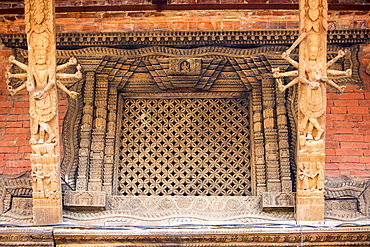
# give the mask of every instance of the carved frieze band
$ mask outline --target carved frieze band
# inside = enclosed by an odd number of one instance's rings
[[[287,224],[287,229],[259,229],[264,225],[257,224],[255,228],[250,229],[254,224],[245,224],[244,229],[242,224],[228,225],[228,229],[215,229],[216,225],[212,225],[212,230],[208,226],[190,229],[183,225],[180,229],[176,229],[172,226],[167,228],[151,226],[145,228],[139,229],[130,228],[126,226],[122,229],[109,229],[109,227],[98,229],[85,228],[81,227],[77,229],[65,227],[38,227],[4,228],[0,229],[0,245],[5,246],[58,246],[62,247],[73,246],[80,246],[89,247],[96,243],[100,246],[126,246],[130,247],[139,246],[145,247],[154,246],[174,246],[195,247],[216,246],[220,247],[243,246],[298,246],[302,244],[309,246],[368,246],[370,239],[370,229],[366,227],[313,228],[305,228],[291,227]]]
[[[222,212],[237,222],[249,222],[255,219],[271,221],[272,220],[290,220],[294,216],[290,214],[273,214],[262,212],[260,207],[261,200],[263,208],[293,207],[294,197],[291,193],[279,192],[281,193],[264,193],[262,200],[260,196],[224,197],[167,197],[107,196],[107,211],[99,213],[81,213],[64,211],[64,219],[68,221],[82,221],[103,220],[115,222],[135,219],[145,221],[159,219],[167,221],[169,217],[184,217],[184,212],[188,215],[197,215],[196,219],[209,220]],[[367,220],[369,216],[370,203],[369,199],[370,189],[369,182],[362,181],[330,179],[325,182],[325,220],[331,220],[350,221]],[[32,222],[32,182],[29,174],[22,174],[16,177],[0,177],[0,185],[2,189],[0,193],[0,218],[2,222]],[[75,206],[104,207],[106,203],[106,194],[99,192],[76,192],[66,194],[64,198],[65,206],[71,207]],[[66,203],[74,200],[75,204]],[[72,200],[71,195],[77,199]],[[240,214],[241,210],[246,214]],[[232,211],[236,214],[231,215]]]
[[[56,39],[57,47],[68,46],[122,46],[135,44],[136,45],[216,45],[280,45],[291,44],[298,38],[298,31],[292,30],[262,30],[258,31],[212,31],[170,32],[128,32],[124,33],[120,32],[106,33],[97,32],[87,33],[58,33]],[[357,30],[328,30],[328,42],[334,44],[346,44],[367,43],[370,39],[370,29],[361,29]],[[27,47],[25,34],[3,34],[0,37],[3,44],[8,47]]]

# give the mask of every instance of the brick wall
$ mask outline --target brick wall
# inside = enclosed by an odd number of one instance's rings
[[[99,6],[122,5],[147,5],[152,3],[152,0],[55,0],[56,7],[63,7],[86,6]],[[167,0],[168,5],[173,5],[196,4],[200,5],[205,4],[268,4],[298,4],[300,0]],[[0,8],[20,8],[24,7],[24,0],[2,0],[0,4]],[[328,0],[328,4],[366,4],[368,0]]]
[[[169,11],[157,12],[153,11],[139,12],[57,13],[57,32],[128,31],[145,31],[154,30],[158,31],[175,30],[183,31],[196,30],[239,30],[262,29],[298,29],[298,10],[264,10],[236,11],[228,10],[226,11]],[[327,123],[327,163],[326,167],[328,176],[348,176],[354,178],[370,178],[370,153],[369,149],[370,133],[370,116],[369,112],[370,102],[370,80],[365,71],[367,65],[370,61],[370,46],[362,46],[361,59],[361,75],[365,85],[348,85],[346,93],[339,95],[329,89],[328,96]],[[4,47],[0,47],[0,113],[0,174],[16,174],[30,169],[29,155],[31,151],[28,142],[30,135],[29,131],[28,98],[27,92],[24,91],[13,97],[9,96],[5,82],[5,69],[8,64],[7,60],[12,51]],[[370,28],[370,13],[365,11],[329,11],[329,29],[355,29]],[[20,15],[2,15],[0,19],[0,33],[15,33],[24,32],[24,17]],[[67,106],[67,101],[64,93],[60,93],[59,109],[60,113],[60,120],[64,117]]]
[[[227,31],[236,30],[269,29],[298,29],[298,10],[266,10],[234,11],[230,10],[220,11],[214,11],[171,11],[157,12],[153,11],[129,12],[65,13],[57,13],[56,28],[58,32],[92,32],[96,31],[107,32],[134,31],[147,31],[151,30],[160,31],[192,31],[197,30],[216,31],[223,30]],[[362,11],[329,11],[328,24],[330,29],[359,29],[370,28],[370,12]],[[0,20],[0,33],[17,33],[24,32],[25,24],[23,15],[4,15]]]
[[[7,87],[4,79],[6,71],[5,69],[8,65],[7,59],[12,53],[11,49],[1,46],[0,49],[0,74],[1,81],[0,86],[0,159],[0,173],[11,174],[16,174],[29,169],[29,161],[28,161],[30,150],[28,143],[29,137],[29,121],[26,120],[29,118],[28,111],[29,107],[28,98],[23,92],[13,99],[8,93]]]
[[[370,45],[362,45],[359,55],[361,65],[360,74],[364,83],[358,86],[352,85],[347,86],[345,93],[341,94],[337,94],[331,90],[327,95],[328,99],[327,104],[327,112],[326,155],[326,172],[327,176],[345,176],[363,178],[370,178],[370,86],[370,76],[365,72],[366,68],[370,62]]]

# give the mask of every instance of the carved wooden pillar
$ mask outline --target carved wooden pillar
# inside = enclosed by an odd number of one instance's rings
[[[58,120],[56,78],[56,57],[54,3],[52,0],[36,1],[25,1],[25,17],[29,56],[29,66],[26,84],[30,94],[31,136],[30,144],[31,144],[33,151],[31,155],[33,187],[33,215],[35,224],[49,224],[62,222],[62,204],[61,200],[60,165],[59,136]]]
[[[300,0],[300,35],[304,34],[306,38],[302,40],[299,50],[299,59],[298,76],[305,79],[299,84],[298,97],[298,143],[297,186],[296,203],[297,221],[324,221],[324,185],[325,153],[325,139],[324,132],[325,128],[326,88],[325,84],[319,81],[316,83],[318,75],[326,78],[327,36],[327,0],[312,0],[308,1]],[[309,84],[306,84],[306,79]]]
[[[281,187],[280,172],[278,152],[278,138],[276,126],[275,111],[275,83],[273,78],[262,78],[263,94],[263,113],[264,123],[265,145],[266,168],[267,178],[267,192],[281,192]]]
[[[114,83],[114,85],[109,85],[108,98],[108,117],[106,137],[105,154],[104,160],[103,179],[103,190],[107,192],[111,192],[112,190],[113,175],[115,146],[116,127],[117,115],[117,104],[118,96],[117,87],[118,83]]]
[[[87,191],[87,187],[88,171],[90,151],[91,141],[91,133],[93,121],[94,109],[94,100],[95,78],[95,73],[92,71],[86,71],[86,77],[84,87],[84,103],[82,120],[81,127],[81,136],[79,154],[79,160],[77,182],[76,189],[79,191]]]
[[[106,134],[107,120],[108,79],[108,76],[103,74],[99,74],[96,76],[95,103],[95,111],[93,123],[92,141],[90,157],[90,164],[88,184],[88,191],[102,191],[102,171],[104,159],[105,138]]]
[[[258,88],[253,88],[252,95],[253,116],[254,146],[255,165],[256,183],[256,194],[259,195],[264,192],[266,192],[266,170],[264,154],[265,154],[264,149],[263,121],[262,112],[262,91],[261,87],[256,87]]]
[[[54,0],[25,0],[25,18],[28,49],[28,65],[22,63],[18,61],[12,56],[8,59],[11,63],[16,65],[27,73],[17,74],[8,74],[8,88],[11,96],[24,89],[29,90],[30,100],[30,119],[31,135],[30,144],[32,148],[32,154],[30,155],[32,172],[31,173],[33,184],[33,216],[35,224],[54,224],[62,222],[62,206],[60,174],[60,155],[59,144],[60,146],[57,101],[57,87],[73,98],[77,98],[77,93],[68,90],[59,80],[70,78],[81,78],[80,65],[76,66],[78,70],[76,74],[65,74],[56,72],[64,70],[68,66],[77,64],[77,60],[73,57],[65,64],[57,66],[56,61],[55,22]],[[11,78],[17,78],[23,80],[23,83],[18,87],[14,89],[11,84]]]
[[[279,150],[280,170],[281,183],[282,187],[281,192],[292,192],[292,186],[290,166],[290,155],[289,146],[288,139],[289,141],[288,134],[288,126],[287,113],[285,103],[285,99],[283,93],[276,89],[276,103],[278,135]]]
[[[345,55],[345,51],[339,51],[338,56],[327,63],[327,0],[300,0],[300,34],[298,38],[291,47],[287,51],[283,53],[282,57],[294,66],[297,70],[280,73],[278,69],[273,69],[273,74],[277,81],[280,90],[282,91],[294,85],[298,84],[298,121],[297,176],[296,209],[298,221],[324,221],[324,181],[325,159],[325,140],[326,94],[326,85],[330,85],[342,93],[346,86],[339,86],[327,77],[333,75],[342,75],[347,76],[351,75],[351,70],[343,71],[329,70],[328,68],[338,60]],[[290,52],[300,43],[299,52],[299,63],[290,58]],[[286,85],[284,85],[280,77],[285,76],[298,76]]]

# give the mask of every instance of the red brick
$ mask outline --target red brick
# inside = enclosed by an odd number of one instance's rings
[[[339,169],[339,170],[343,171],[341,170],[365,170],[366,168],[365,164],[343,164],[343,163],[338,165]]]
[[[336,106],[359,106],[359,100],[333,100],[333,104]],[[363,101],[361,101],[361,105],[363,105]]]
[[[359,157],[353,156],[328,156],[328,162],[340,163],[340,164],[349,162],[350,163],[358,163],[359,161]]]
[[[363,139],[364,139],[365,142],[370,142],[370,135],[364,135]]]
[[[340,128],[327,128],[327,129],[326,133],[329,134],[338,133],[349,134],[353,133],[354,128],[353,130],[353,128],[347,128],[344,127]]]
[[[30,170],[30,166],[29,168],[9,168],[7,167],[2,169],[2,174],[18,174],[23,172],[28,171]]]
[[[24,134],[29,133],[29,130],[25,128],[8,128],[6,129],[7,133],[12,134]]]
[[[330,113],[335,114],[343,114],[347,113],[347,107],[330,107]]]
[[[358,124],[359,126],[359,128],[353,128],[353,133],[355,134],[370,135],[370,123],[368,122],[362,122]]]
[[[6,167],[16,167],[20,168],[23,167],[27,167],[27,168],[31,166],[31,162],[26,160],[15,160],[11,161],[7,161],[6,163]]]
[[[359,122],[364,120],[362,119],[366,117],[367,116],[357,115],[345,115],[344,118],[345,121]],[[369,115],[369,119],[370,121],[370,117]]]
[[[349,148],[356,149],[368,149],[369,147],[369,143],[365,143],[351,142],[341,142],[340,145],[340,147],[345,149]]]
[[[23,126],[22,123],[23,122],[12,122],[4,121],[2,122],[1,123],[2,127],[5,128],[19,128]]]
[[[334,121],[333,124],[334,127],[332,128],[340,128],[344,127],[357,128],[359,127],[359,122],[357,121],[352,122],[342,121]]]
[[[351,114],[357,114],[355,113],[362,114],[368,114],[369,112],[369,108],[367,107],[363,107],[357,106],[359,107],[347,107],[348,113]]]
[[[328,113],[326,116],[326,120],[330,119],[331,120],[335,120],[339,121],[338,120],[342,121],[345,120],[346,116],[342,114],[332,114]]]
[[[364,136],[360,135],[334,135],[334,140],[338,141],[342,141],[346,142],[347,141],[360,142],[364,141]]]
[[[325,149],[326,156],[327,155],[335,155],[335,149]]]
[[[365,93],[345,93],[341,94],[338,98],[339,99],[345,100],[346,99],[358,99],[360,100],[365,99]]]
[[[325,170],[337,170],[338,168],[338,164],[334,163],[326,163],[325,166]]]
[[[327,141],[326,142],[326,148],[333,149],[340,148],[340,146],[339,142]]]
[[[339,170],[326,170],[325,172],[325,176],[328,177],[339,177],[341,175]]]
[[[5,154],[4,158],[6,161],[15,160],[22,160],[24,158],[24,154],[22,153],[13,153],[11,154]]]
[[[370,162],[370,157],[360,157],[360,163],[365,163],[369,164]]]
[[[350,175],[353,176],[357,177],[358,178],[370,178],[370,171],[368,170],[364,171],[350,171]]]
[[[331,119],[326,119],[326,127],[329,128],[334,128],[335,126],[334,125],[334,121],[330,120]]]
[[[11,146],[4,146],[6,147],[1,147],[0,152],[0,153],[9,154],[15,154],[19,152],[19,147]]]
[[[340,149],[336,149],[335,152],[337,156],[362,156],[363,154],[363,150],[361,149],[356,149],[352,148],[348,149],[342,148]]]
[[[21,115],[17,115],[18,122],[19,121],[23,121],[28,120],[29,122],[30,118],[30,117],[28,113],[27,114]]]

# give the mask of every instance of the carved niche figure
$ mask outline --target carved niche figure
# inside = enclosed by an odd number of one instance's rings
[[[302,181],[302,189],[305,190],[310,190],[310,182],[309,180],[314,178],[314,176],[310,173],[310,169],[308,168],[308,164],[307,162],[303,162],[303,165],[299,166],[299,170],[298,172],[300,181],[301,179]]]
[[[187,61],[185,60],[181,62],[180,65],[180,71],[183,72],[189,72],[190,70],[190,63]]]
[[[49,191],[50,190],[52,192],[56,192],[58,190],[57,186],[56,186],[59,179],[58,176],[56,169],[56,164],[53,164],[53,163],[49,165],[50,171],[50,173],[44,177],[47,177],[46,183],[50,185]]]
[[[29,66],[18,61],[11,55],[9,59],[9,62],[16,65],[28,73],[16,74],[8,73],[8,78],[12,78],[27,79],[17,88],[13,89],[13,87],[8,84],[8,88],[11,95],[13,95],[26,88],[30,93],[31,136],[30,145],[37,144],[55,142],[55,134],[48,123],[55,117],[57,107],[56,102],[57,98],[56,91],[50,89],[55,85],[63,91],[73,98],[77,98],[77,92],[69,91],[58,79],[75,78],[79,79],[82,77],[81,68],[78,64],[77,68],[77,72],[74,74],[67,74],[57,73],[55,78],[53,78],[52,67],[47,52],[49,45],[48,37],[45,32],[40,34],[33,34],[32,47],[34,47],[34,58],[35,64]],[[77,64],[76,58],[72,58],[65,64],[57,66],[56,71],[60,71],[69,66]]]
[[[41,163],[36,163],[36,165],[33,165],[32,170],[32,177],[33,181],[35,184],[34,189],[35,187],[35,192],[42,193],[44,193],[44,185],[43,181],[45,178],[44,172],[43,171],[43,167]]]
[[[324,114],[326,106],[326,84],[327,84],[335,88],[340,92],[344,92],[346,86],[340,86],[323,75],[326,69],[327,75],[342,75],[351,76],[351,70],[349,69],[345,71],[329,70],[327,69],[336,62],[340,58],[345,56],[346,52],[340,50],[335,58],[328,62],[318,60],[318,54],[321,52],[320,49],[323,45],[318,34],[311,34],[307,36],[308,46],[306,50],[305,59],[299,63],[291,58],[290,57],[290,53],[293,47],[283,53],[282,57],[290,63],[296,68],[302,69],[304,72],[304,76],[299,76],[298,75],[298,70],[280,73],[278,68],[273,70],[273,75],[277,80],[279,89],[283,91],[299,82],[303,84],[303,90],[301,99],[299,103],[301,112],[304,116],[298,126],[300,134],[300,144],[305,145],[306,140],[320,140],[324,130],[323,126],[320,125],[317,119]],[[284,76],[298,76],[285,86],[280,78]],[[303,33],[298,39],[297,41],[301,41],[306,37],[306,33]],[[316,132],[315,136],[312,135],[314,128]],[[298,42],[293,45],[298,45]]]

